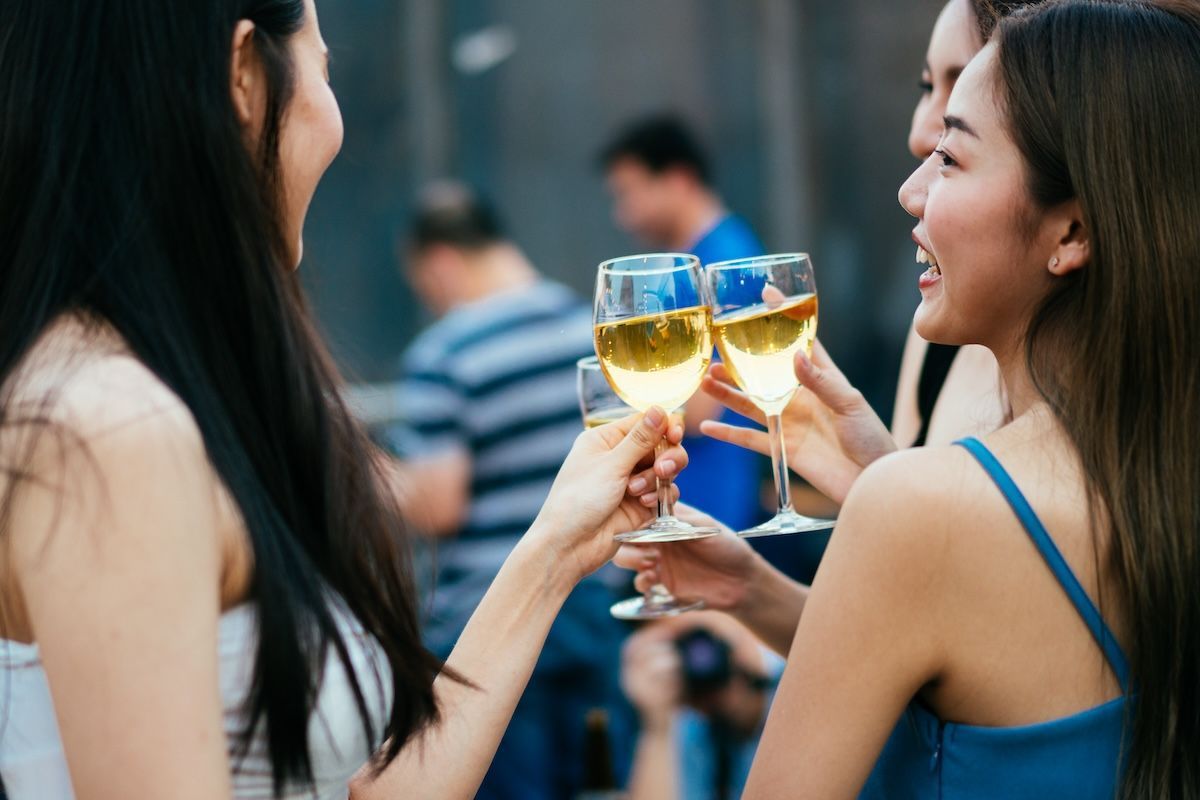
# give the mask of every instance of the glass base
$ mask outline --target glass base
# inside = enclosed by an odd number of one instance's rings
[[[790,510],[785,510],[779,512],[774,518],[760,525],[739,532],[738,536],[742,538],[750,538],[801,533],[817,532],[832,529],[836,524],[836,519],[820,519],[807,517]]]
[[[706,538],[716,535],[720,532],[718,528],[694,526],[673,517],[661,517],[642,530],[617,534],[614,538],[617,542],[645,544],[683,541]]]
[[[649,620],[676,616],[685,612],[699,609],[704,607],[703,601],[687,601],[678,599],[668,594],[662,596],[652,593],[648,596],[639,596],[620,601],[611,606],[610,612],[613,617],[623,620]]]

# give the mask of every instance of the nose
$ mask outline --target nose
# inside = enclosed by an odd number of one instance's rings
[[[910,215],[919,219],[923,217],[925,205],[927,199],[929,182],[935,168],[933,158],[926,158],[909,177],[900,188],[898,197],[900,204]]]
[[[945,109],[945,104],[937,102],[933,97],[926,97],[920,101],[914,113],[908,141],[910,152],[917,158],[921,160],[927,159],[937,147],[943,130],[942,116]]]

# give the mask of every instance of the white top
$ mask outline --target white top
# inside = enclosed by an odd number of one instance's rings
[[[40,661],[37,646],[0,639],[0,771],[9,800],[70,800],[74,798],[46,677]],[[289,800],[346,800],[350,778],[364,765],[380,743],[367,743],[350,682],[333,647],[327,655],[323,681],[307,733],[316,785],[311,789],[293,788],[283,796]],[[271,799],[272,781],[264,730],[257,729],[245,759],[234,763],[232,755],[245,725],[244,707],[251,688],[257,644],[257,616],[253,605],[245,604],[228,611],[220,618],[218,639],[220,691],[224,710],[224,724],[232,765],[233,796],[239,800]],[[372,719],[373,731],[382,732],[392,700],[390,668],[378,643],[369,637],[341,602],[331,604],[338,629],[342,633]]]

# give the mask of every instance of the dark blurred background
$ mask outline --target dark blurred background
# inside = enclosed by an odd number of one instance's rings
[[[678,111],[696,127],[716,162],[716,184],[731,209],[747,217],[771,251],[807,250],[814,258],[821,295],[821,338],[843,369],[886,419],[890,414],[903,337],[918,299],[910,220],[895,201],[898,187],[915,165],[905,142],[928,33],[943,0],[325,0],[317,6],[334,59],[332,78],[346,122],[345,146],[318,191],[307,222],[304,277],[334,351],[353,381],[384,382],[395,377],[397,356],[426,320],[401,276],[395,244],[420,185],[445,176],[472,182],[497,204],[513,237],[542,271],[590,296],[598,261],[641,250],[616,229],[595,157],[602,144],[629,119],[651,111]]]

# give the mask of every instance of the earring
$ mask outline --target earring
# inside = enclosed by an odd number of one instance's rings
[[[1059,258],[1056,256],[1050,260],[1049,265],[1050,269],[1055,269],[1059,264]]]

